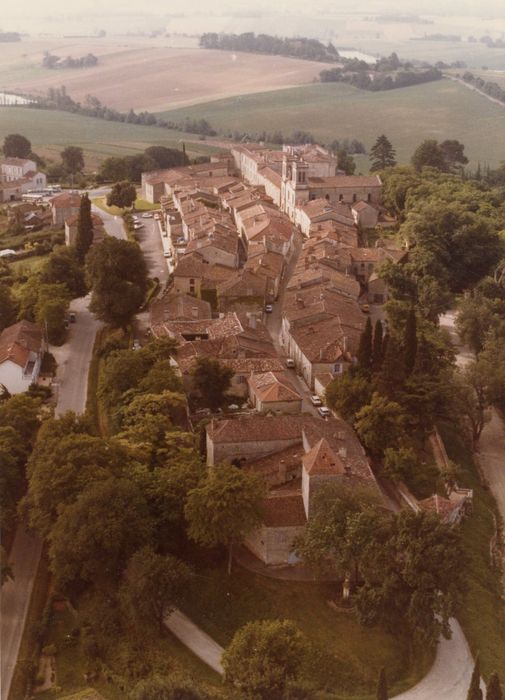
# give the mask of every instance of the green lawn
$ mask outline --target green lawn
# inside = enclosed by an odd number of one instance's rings
[[[252,574],[236,566],[230,578],[226,575],[224,563],[215,566],[196,563],[197,580],[183,609],[190,617],[223,646],[227,646],[236,630],[250,620],[283,618],[294,619],[312,643],[312,650],[304,669],[304,676],[319,687],[331,690],[333,698],[369,699],[374,691],[380,668],[386,667],[391,688],[398,691],[414,684],[428,669],[431,658],[417,658],[414,665],[409,665],[404,640],[398,640],[378,629],[360,627],[352,611],[338,613],[327,604],[335,597],[335,588],[329,585],[275,580]]]
[[[187,144],[187,152],[189,157],[208,155],[219,150],[205,143],[200,143],[197,136],[185,134],[181,132],[152,127],[113,122],[52,110],[41,110],[19,107],[0,107],[0,142],[10,133],[21,133],[31,140],[35,151],[44,157],[57,161],[61,150],[68,145],[81,146],[84,150],[85,161],[87,170],[95,169],[104,158],[110,156],[120,156],[140,153],[153,144],[174,148],[181,148],[184,140]]]
[[[9,264],[17,274],[28,276],[36,272],[39,272],[48,259],[49,254],[45,255],[22,259],[17,261],[13,259]]]
[[[373,93],[336,83],[322,84],[318,83],[302,87],[235,97],[165,112],[165,118],[179,121],[186,117],[207,119],[214,128],[246,130],[251,132],[279,130],[288,135],[298,129],[309,131],[321,142],[327,143],[334,139],[355,138],[364,142],[368,150],[378,135],[385,132],[396,147],[398,158],[401,162],[408,162],[415,148],[425,138],[443,139],[456,138],[465,144],[467,153],[474,167],[478,161],[496,167],[505,157],[505,109],[449,80],[441,81],[395,90]]]
[[[91,200],[95,205],[104,211],[113,215],[121,215],[131,209],[124,209],[114,205],[110,206],[107,205],[105,196]],[[134,209],[137,211],[154,211],[159,209],[159,204],[152,204],[141,198],[137,198],[134,205]]]

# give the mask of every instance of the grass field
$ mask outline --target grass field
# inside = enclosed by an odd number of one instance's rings
[[[45,96],[49,87],[58,87],[64,84],[70,97],[82,102],[88,94],[96,96],[107,106],[127,111],[131,108],[155,111],[237,94],[243,94],[309,83],[317,77],[324,64],[277,56],[202,50],[195,48],[175,48],[167,46],[167,41],[125,37],[120,39],[92,39],[68,40],[55,38],[43,40],[21,42],[15,45],[7,45],[0,59],[0,89],[18,91]],[[59,56],[81,56],[91,52],[98,56],[100,62],[94,67],[83,69],[49,70],[41,67],[44,49]]]
[[[0,107],[0,142],[9,133],[21,133],[31,140],[34,150],[42,156],[51,160],[58,161],[61,150],[67,145],[81,146],[84,150],[86,170],[95,169],[102,160],[109,156],[119,156],[139,153],[152,145],[162,145],[174,148],[181,148],[182,141],[186,141],[188,156],[208,155],[219,150],[202,142],[189,143],[188,139],[197,139],[197,137],[179,132],[153,127],[111,122],[58,111],[38,110],[21,107]]]
[[[505,109],[449,80],[401,89],[375,93],[359,90],[343,84],[318,84],[286,90],[230,98],[163,113],[168,119],[180,120],[186,116],[193,118],[206,118],[214,128],[236,129],[254,132],[280,130],[287,135],[298,129],[310,131],[319,141],[328,143],[335,138],[354,138],[362,140],[369,149],[379,134],[386,133],[396,148],[399,161],[408,162],[415,148],[423,139],[430,138],[441,140],[452,137],[465,143],[467,154],[474,166],[479,161],[496,167],[505,157]]]

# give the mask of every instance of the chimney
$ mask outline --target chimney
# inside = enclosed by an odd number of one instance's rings
[[[322,361],[323,360],[324,352],[323,348],[321,348],[319,352],[319,359]]]
[[[285,483],[287,479],[287,467],[285,461],[286,460],[281,459],[278,468],[278,478],[280,483]]]
[[[347,353],[347,336],[344,335],[343,338],[343,349],[344,353]]]
[[[343,459],[343,460],[347,458],[347,447],[345,446],[340,446],[338,449],[338,453],[341,459]]]

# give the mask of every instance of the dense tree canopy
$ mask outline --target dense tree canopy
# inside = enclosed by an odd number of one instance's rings
[[[92,247],[87,257],[86,269],[89,282],[92,288],[92,297],[90,308],[100,320],[117,327],[125,327],[139,309],[144,301],[147,285],[147,270],[145,260],[139,247],[134,243],[108,236],[100,243]]]
[[[84,271],[72,249],[61,247],[55,249],[50,255],[42,269],[40,279],[43,284],[64,284],[72,298],[84,296],[87,292],[87,288]]]
[[[233,640],[223,655],[223,665],[227,683],[234,688],[240,688],[244,697],[253,700],[284,700],[288,683],[299,677],[303,660],[308,650],[308,643],[296,625],[291,620],[263,620],[249,623],[235,633]]]
[[[76,146],[67,146],[60,154],[65,171],[69,174],[75,175],[83,170],[84,166],[84,162],[83,149]]]
[[[218,360],[202,356],[197,359],[192,372],[194,387],[200,393],[204,405],[214,410],[222,406],[225,402],[225,393],[230,388],[233,371],[229,368],[222,365]]]
[[[233,545],[242,541],[245,535],[259,525],[261,504],[264,496],[264,483],[256,476],[228,464],[221,464],[212,467],[196,488],[189,493],[185,509],[185,515],[189,524],[188,533],[193,540],[207,546],[224,545],[228,547],[228,573],[231,573],[232,553]]]
[[[116,182],[107,196],[107,206],[116,206],[120,208],[127,208],[132,207],[135,202],[137,197],[135,185],[131,182],[127,180]]]
[[[30,156],[32,149],[31,143],[25,136],[18,134],[9,134],[4,139],[2,149],[5,157],[14,157],[26,159]]]

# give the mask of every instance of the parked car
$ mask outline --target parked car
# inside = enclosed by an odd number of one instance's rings
[[[291,368],[295,368],[295,361],[291,358],[287,358],[286,361],[286,367]]]
[[[158,212],[154,214],[154,219],[156,220],[160,220],[161,216],[160,217],[160,212],[159,214]]]
[[[141,348],[140,342],[138,339],[134,339],[133,342],[132,348],[133,350],[137,350]]]
[[[153,218],[153,213],[151,212],[146,212],[142,214],[142,218],[146,219]]]
[[[324,418],[328,417],[331,415],[331,411],[326,407],[324,406],[320,406],[318,409],[319,414]]]
[[[266,304],[265,307],[265,312],[268,313],[272,313],[273,309],[273,308],[272,304]]]
[[[320,397],[316,395],[312,395],[310,398],[312,405],[318,407],[318,406],[322,406],[322,402]]]
[[[134,222],[133,226],[134,230],[138,230],[142,228],[144,228],[145,225],[143,223],[136,221],[138,222]]]
[[[172,256],[172,252],[170,251],[165,251],[164,253],[164,257],[167,258],[171,258]]]
[[[69,315],[69,320],[71,323],[75,323],[76,321],[76,313],[74,312],[70,312]]]

